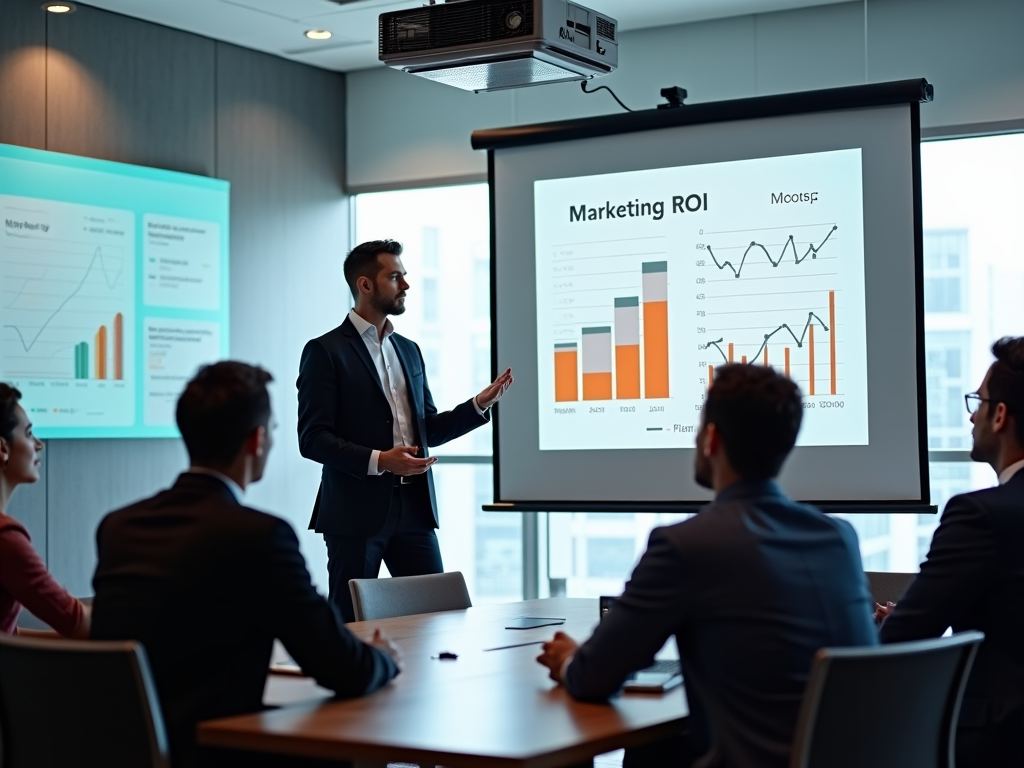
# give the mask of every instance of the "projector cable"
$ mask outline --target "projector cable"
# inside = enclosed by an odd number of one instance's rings
[[[581,81],[581,88],[583,92],[589,95],[597,92],[601,90],[607,90],[622,109],[628,112],[632,112],[635,111],[625,105],[609,87],[605,86],[600,86],[592,90],[587,90],[587,81]]]

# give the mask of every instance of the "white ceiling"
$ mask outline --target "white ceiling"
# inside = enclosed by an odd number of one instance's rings
[[[89,0],[86,4],[332,70],[349,71],[377,66],[377,17],[382,12],[416,7],[426,3],[415,0],[358,0],[340,5],[330,0]],[[760,13],[841,2],[845,0],[583,0],[582,4],[616,17],[621,31],[755,13]],[[319,42],[306,39],[304,31],[315,28],[329,29],[334,34],[330,40]]]

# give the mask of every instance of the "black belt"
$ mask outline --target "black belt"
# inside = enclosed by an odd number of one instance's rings
[[[417,476],[413,475],[407,476],[393,475],[394,485],[397,486],[403,486],[412,484],[416,480]]]

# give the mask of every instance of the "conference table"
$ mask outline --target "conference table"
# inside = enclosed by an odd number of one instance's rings
[[[200,723],[197,739],[204,745],[378,765],[399,761],[453,768],[552,768],[589,764],[595,755],[664,738],[678,731],[689,713],[682,686],[661,694],[627,693],[600,704],[577,702],[547,677],[547,670],[535,662],[542,642],[561,629],[582,642],[597,623],[598,601],[594,599],[552,598],[347,624],[358,637],[368,641],[379,627],[402,650],[402,672],[393,682],[367,697],[338,701],[308,678],[271,674],[264,699],[274,709]],[[509,619],[518,617],[565,618],[564,625],[521,630],[505,629]],[[457,655],[456,659],[440,659],[441,652]]]

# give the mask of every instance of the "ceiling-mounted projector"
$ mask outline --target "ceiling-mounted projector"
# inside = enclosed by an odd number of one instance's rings
[[[614,71],[617,67],[616,20],[567,0],[451,0],[445,3],[381,14],[379,18],[379,59],[390,67],[466,90],[478,92],[586,79]]]

